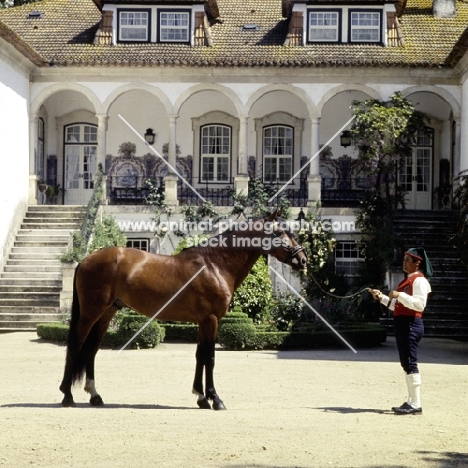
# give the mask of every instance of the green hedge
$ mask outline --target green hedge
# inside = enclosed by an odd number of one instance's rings
[[[316,331],[312,330],[287,332],[278,332],[266,331],[265,327],[255,327],[250,319],[245,320],[246,315],[236,316],[231,313],[220,321],[218,340],[223,347],[230,350],[251,349],[265,350],[342,348],[347,346],[331,331],[327,330]],[[146,339],[144,334],[146,329],[139,335],[139,339],[132,343],[133,347],[155,347],[162,339],[197,343],[198,325],[183,323],[152,322],[148,328],[151,332],[150,338]],[[341,327],[337,330],[354,348],[368,348],[378,346],[386,340],[386,330],[379,325],[367,324],[355,324]],[[68,332],[68,325],[60,323],[37,324],[37,335],[44,340],[62,343],[66,343]],[[123,346],[147,319],[142,316],[137,319],[143,321],[135,324],[136,329],[132,328],[127,328],[125,333],[109,329],[103,340],[103,346],[114,348]],[[154,324],[161,331],[151,331]]]
[[[148,320],[145,316],[124,315],[120,321],[118,329],[109,329],[103,339],[102,345],[105,347],[115,348],[119,348],[125,345],[130,339]],[[164,338],[165,330],[157,322],[153,321],[129,344],[128,348],[155,348]],[[57,322],[46,323],[37,324],[36,330],[39,337],[45,340],[60,343],[66,343],[68,337],[69,325]]]

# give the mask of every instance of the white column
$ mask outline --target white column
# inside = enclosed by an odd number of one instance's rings
[[[311,117],[311,139],[310,152],[311,150],[310,158],[313,158],[309,165],[308,188],[308,207],[315,207],[316,203],[321,200],[321,187],[320,164],[320,156],[317,154],[320,148],[319,136],[320,130],[320,117]]]
[[[102,164],[103,170],[105,169],[106,147],[106,138],[108,118],[107,114],[96,114],[98,121],[97,137],[98,147],[97,160],[97,164]]]
[[[239,132],[238,155],[238,172],[235,178],[235,187],[236,193],[241,193],[241,191],[243,195],[248,195],[248,183],[249,179],[248,172],[248,116],[243,115],[239,116],[240,123]]]
[[[178,205],[177,190],[178,177],[170,168],[165,178],[165,202],[170,206],[174,206]],[[169,133],[168,156],[168,161],[171,166],[175,168],[177,163],[176,158],[176,123],[177,115],[169,115]]]
[[[468,169],[468,73],[462,87],[461,119],[460,128],[457,127],[457,133],[455,145],[455,155],[457,154],[457,149],[458,137],[459,139],[459,167],[457,168],[455,156],[454,158],[454,176],[458,175],[459,172]]]
[[[37,179],[35,163],[36,157],[37,130],[38,122],[38,118],[37,114],[30,114],[29,119],[29,184],[28,205],[35,205],[38,203],[37,200],[38,193],[37,184]]]

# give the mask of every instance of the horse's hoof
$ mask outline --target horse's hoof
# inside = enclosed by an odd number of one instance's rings
[[[204,399],[198,400],[197,401],[197,405],[202,409],[211,409],[211,407],[209,402],[205,397]]]
[[[64,397],[62,401],[62,406],[65,407],[75,407],[76,405],[73,399],[73,397]]]
[[[216,410],[225,410],[227,409],[224,404],[221,400],[216,400],[218,401],[213,401],[213,409]]]
[[[90,404],[93,406],[103,406],[104,404],[104,403],[100,395],[96,395],[90,398]]]

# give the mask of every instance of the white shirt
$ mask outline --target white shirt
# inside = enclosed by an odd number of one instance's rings
[[[423,312],[426,305],[428,295],[431,291],[430,283],[428,281],[424,276],[422,276],[415,279],[413,283],[413,295],[410,295],[404,292],[400,292],[398,300],[393,298],[388,308],[393,311],[397,301],[407,308],[419,312]],[[389,304],[389,297],[382,294],[382,298],[380,302],[386,306]],[[420,273],[417,271],[408,275],[410,277],[418,273]]]

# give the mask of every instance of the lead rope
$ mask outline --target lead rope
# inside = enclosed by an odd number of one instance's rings
[[[369,291],[370,288],[365,288],[357,292],[350,295],[342,296],[336,295],[325,290],[324,290],[315,278],[313,274],[310,273],[310,275],[317,286],[322,292],[330,296],[340,299],[348,299],[354,297],[363,293],[364,292]]]

